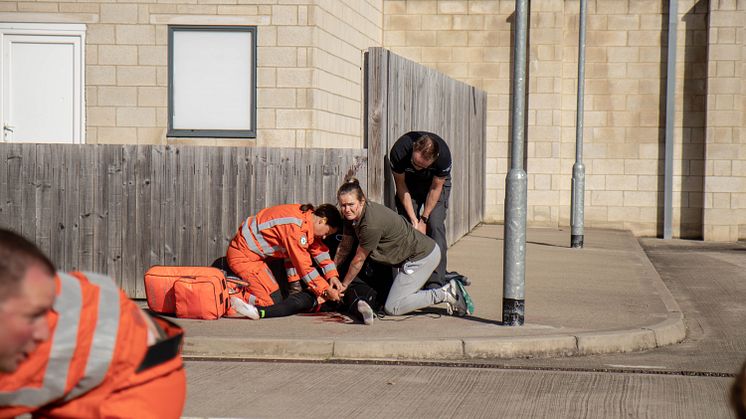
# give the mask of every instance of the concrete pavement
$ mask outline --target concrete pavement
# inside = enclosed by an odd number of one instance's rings
[[[344,316],[325,313],[255,321],[226,318],[214,321],[176,319],[186,330],[184,357],[302,359],[360,359],[449,360],[580,355],[644,350],[680,342],[686,333],[681,311],[635,238],[628,232],[597,229],[585,229],[585,249],[571,249],[569,229],[528,229],[526,259],[526,321],[523,327],[501,326],[503,226],[482,224],[449,249],[449,270],[455,270],[469,277],[473,284],[468,288],[477,309],[473,316],[464,318],[446,316],[444,308],[435,308],[407,316],[378,318],[372,327],[357,323]]]

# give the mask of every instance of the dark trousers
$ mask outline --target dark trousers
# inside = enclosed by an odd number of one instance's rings
[[[257,309],[264,311],[263,318],[281,317],[288,316],[300,313],[311,312],[316,305],[316,296],[307,290],[290,294],[284,299],[279,290],[274,293],[271,296],[275,304],[267,307],[257,306]]]
[[[450,195],[451,183],[449,178],[443,187],[442,192],[440,197],[428,218],[426,234],[434,240],[441,250],[441,257],[440,262],[436,269],[426,283],[424,289],[441,287],[446,284],[445,275],[447,264],[447,246],[445,222],[447,216],[448,200]],[[416,214],[420,214],[420,210],[424,207],[430,186],[430,183],[414,183],[406,182],[412,198],[412,205]],[[397,212],[409,221],[403,206],[397,195],[396,203]]]

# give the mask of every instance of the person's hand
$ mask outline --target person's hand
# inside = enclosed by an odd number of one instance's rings
[[[331,287],[327,288],[324,294],[324,298],[328,300],[336,302],[340,301],[340,292],[335,289]]]
[[[331,287],[339,291],[342,287],[342,285],[338,278],[336,277],[331,277],[333,278],[329,279],[329,283]]]
[[[418,222],[414,227],[423,234],[426,234],[427,227],[427,223],[422,221],[418,221]]]

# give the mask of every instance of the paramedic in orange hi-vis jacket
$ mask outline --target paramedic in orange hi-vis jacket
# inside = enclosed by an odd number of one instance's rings
[[[180,354],[181,329],[165,320],[148,316],[123,293],[110,278],[99,274],[74,272],[56,274],[52,263],[34,244],[12,231],[0,229],[0,419],[30,413],[35,417],[58,418],[180,418],[185,399],[186,381]]]
[[[236,311],[253,319],[284,316],[312,309],[316,303],[316,297],[339,302],[340,296],[336,288],[329,285],[339,284],[337,269],[322,240],[328,235],[335,234],[341,226],[341,216],[336,207],[330,204],[323,204],[316,208],[309,204],[286,204],[263,209],[253,216],[249,216],[239,228],[227,251],[227,261],[231,270],[249,283],[249,295],[242,308],[240,301],[231,300]],[[284,300],[277,282],[267,264],[268,259],[284,259],[291,293],[288,299]],[[301,292],[300,280],[308,290]],[[314,265],[314,260],[321,270],[320,274]]]

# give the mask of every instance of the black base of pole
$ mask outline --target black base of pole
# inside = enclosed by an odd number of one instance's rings
[[[571,247],[574,248],[583,248],[583,245],[584,235],[571,235]]]
[[[507,299],[503,298],[503,325],[512,326],[521,326],[524,324],[525,300]]]

